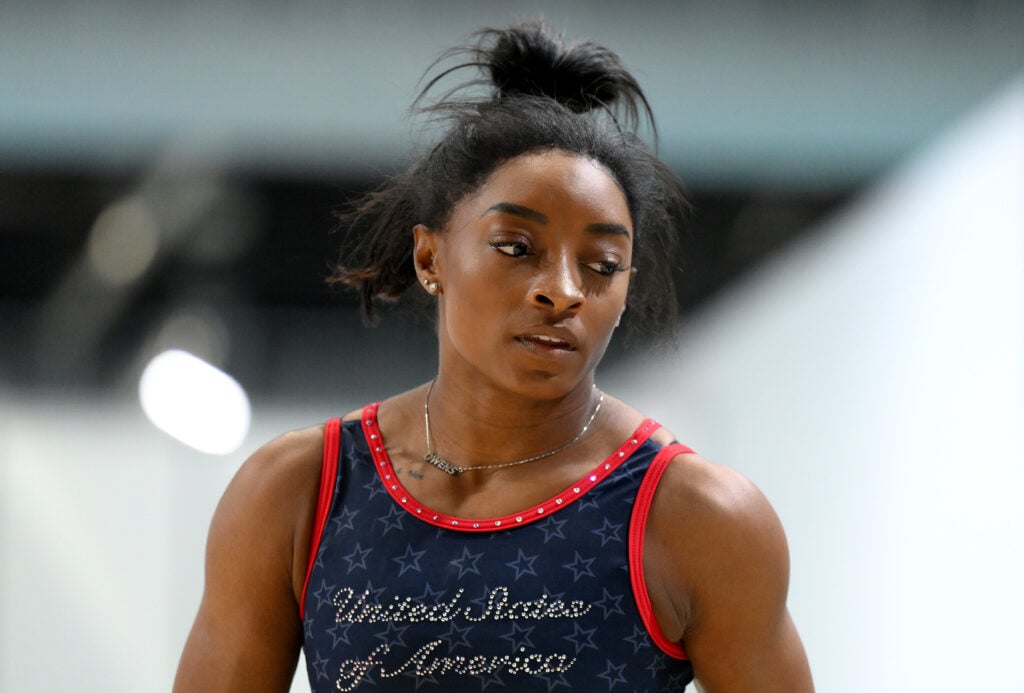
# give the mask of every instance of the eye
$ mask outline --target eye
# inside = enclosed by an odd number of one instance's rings
[[[513,257],[522,257],[530,254],[530,247],[526,242],[519,240],[510,240],[508,241],[499,241],[490,243],[491,246],[504,254]]]
[[[610,260],[600,261],[601,262],[588,263],[586,266],[599,274],[603,276],[611,276],[618,272],[628,269],[618,262]]]

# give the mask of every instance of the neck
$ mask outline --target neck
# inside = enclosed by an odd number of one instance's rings
[[[500,387],[469,383],[463,378],[446,377],[442,370],[435,381],[430,396],[431,447],[433,451],[458,466],[465,467],[506,463],[546,452],[566,443],[576,437],[594,413],[598,398],[591,378],[587,378],[567,393],[553,398],[542,398]]]

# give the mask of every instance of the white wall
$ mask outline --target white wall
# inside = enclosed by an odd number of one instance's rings
[[[707,457],[745,471],[769,495],[788,529],[793,559],[791,601],[821,691],[1024,691],[1024,670],[1013,664],[1021,646],[1024,510],[1019,497],[1024,484],[1024,79],[1020,81],[909,167],[686,326],[679,353],[638,373],[635,366],[609,375],[604,384],[640,402]]]
[[[1024,672],[1013,664],[1021,641],[1024,511],[1018,497],[1024,476],[1024,83],[1018,81],[1005,95],[897,177],[688,324],[678,353],[655,365],[604,374],[601,385],[633,400],[710,458],[742,469],[766,491],[788,529],[793,557],[792,603],[821,691],[1022,691]],[[74,401],[59,397],[22,401],[0,396],[0,691],[166,691],[199,598],[206,526],[221,491],[245,454],[219,459],[190,452],[149,426],[134,401]],[[337,402],[321,408],[310,402],[275,410],[257,406],[245,452],[280,432],[349,410],[361,402]]]
[[[0,691],[23,692],[67,690],[135,693],[170,690],[176,664],[199,602],[206,531],[217,500],[246,453],[221,458],[192,451],[151,427],[135,401],[86,401],[51,398],[27,400],[0,399]],[[258,409],[244,452],[290,428],[315,423],[298,408],[286,412]]]

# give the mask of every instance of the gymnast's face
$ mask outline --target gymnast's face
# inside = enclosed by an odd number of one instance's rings
[[[439,336],[442,371],[453,371],[467,383],[488,381],[524,395],[554,398],[590,384],[592,372],[603,355],[625,303],[630,280],[634,229],[624,194],[607,170],[592,160],[556,150],[519,156],[498,167],[481,187],[456,205],[445,228],[436,233],[419,225],[415,230],[417,271],[422,279],[439,282]]]

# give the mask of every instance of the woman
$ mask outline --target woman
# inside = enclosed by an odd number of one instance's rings
[[[682,690],[694,677],[705,691],[804,691],[813,689],[803,648],[787,611],[788,555],[783,531],[767,500],[742,476],[703,460],[656,423],[594,386],[594,370],[623,314],[648,325],[668,325],[674,309],[666,273],[683,204],[677,181],[631,131],[648,106],[639,87],[614,54],[589,42],[565,47],[540,24],[483,31],[463,66],[483,68],[494,92],[485,99],[443,101],[427,109],[451,119],[448,133],[409,170],[369,198],[348,222],[355,241],[343,254],[337,279],[360,288],[368,317],[377,299],[396,297],[415,284],[436,302],[440,365],[435,380],[325,425],[286,435],[260,449],[243,465],[217,509],[210,531],[205,594],[179,668],[175,690],[286,691],[302,646],[313,690],[516,690]]]

